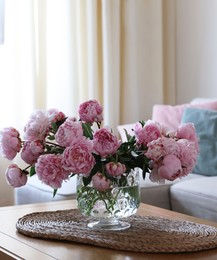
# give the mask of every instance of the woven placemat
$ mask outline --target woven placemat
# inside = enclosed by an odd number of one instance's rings
[[[46,239],[52,239],[76,242],[114,249],[138,252],[155,252],[159,253],[168,252],[172,253],[179,252],[190,252],[216,248],[217,246],[217,228],[188,221],[152,216],[140,216],[136,215],[132,216],[127,219],[132,225],[129,229],[118,231],[108,231],[96,230],[88,228],[87,224],[92,218],[87,218],[79,213],[78,210],[62,210],[60,211],[56,211],[38,212],[26,215],[19,219],[16,225],[18,232],[31,237]]]

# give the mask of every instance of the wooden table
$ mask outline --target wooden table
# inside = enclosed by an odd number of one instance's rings
[[[50,259],[62,259],[66,260],[70,259],[81,260],[106,260],[110,259],[115,260],[153,259],[184,259],[217,259],[217,249],[201,251],[200,252],[190,253],[170,254],[138,253],[101,248],[93,246],[76,243],[72,243],[55,241],[51,241],[40,239],[31,238],[18,233],[15,226],[18,219],[28,213],[76,208],[76,201],[69,200],[65,201],[57,202],[34,204],[17,206],[1,207],[0,210],[0,259],[26,259],[30,260],[39,259],[43,260]],[[206,224],[217,227],[217,223],[215,223],[200,219],[181,214],[145,204],[141,204],[137,214],[146,215],[152,215],[194,221],[198,223]]]

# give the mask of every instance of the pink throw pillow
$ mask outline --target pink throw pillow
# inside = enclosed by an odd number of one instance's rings
[[[198,108],[205,109],[213,110],[217,110],[217,101],[214,101],[205,103],[197,104],[185,104],[173,106],[169,105],[155,105],[153,106],[152,119],[166,126],[170,129],[172,130],[176,130],[180,124],[181,122],[183,112],[186,107]]]

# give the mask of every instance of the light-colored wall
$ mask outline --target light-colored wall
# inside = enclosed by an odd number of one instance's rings
[[[0,206],[6,206],[13,205],[14,203],[14,190],[11,186],[7,184],[5,177],[5,171],[7,167],[10,163],[10,162],[5,159],[0,157]]]
[[[176,0],[176,44],[176,90],[176,97],[177,103],[183,103],[190,100],[195,97],[205,97],[210,98],[217,97],[217,14],[216,16],[217,8],[217,0]]]

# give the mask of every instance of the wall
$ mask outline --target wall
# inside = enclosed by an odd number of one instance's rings
[[[176,103],[183,103],[190,100],[195,97],[217,97],[217,51],[217,0],[176,0],[175,13],[176,11],[176,39],[175,37],[176,55],[175,59],[176,61]]]
[[[4,206],[13,205],[14,201],[14,189],[10,186],[7,183],[5,178],[5,174],[4,174],[7,167],[10,163],[5,159],[0,157],[0,206]]]

